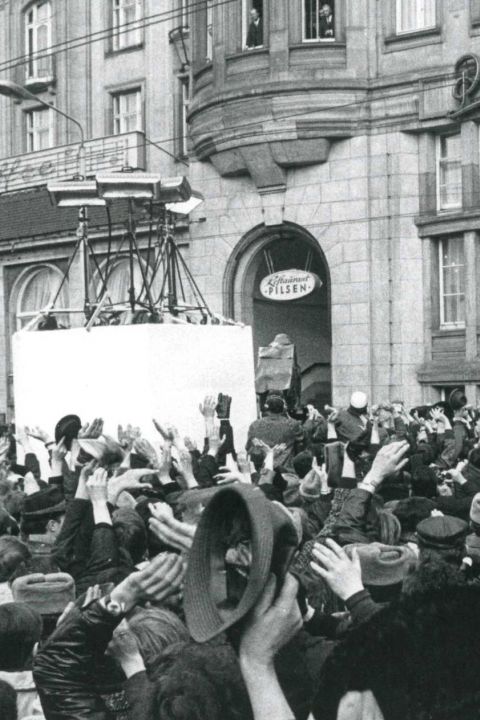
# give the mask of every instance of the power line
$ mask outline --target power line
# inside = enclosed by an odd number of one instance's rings
[[[0,71],[16,68],[33,60],[37,61],[41,59],[50,57],[54,51],[58,53],[76,49],[93,43],[130,32],[136,29],[143,29],[174,20],[181,20],[186,13],[175,9],[150,15],[140,19],[120,24],[116,27],[108,28],[54,44],[44,48],[41,52],[30,55],[25,54],[0,63]],[[189,5],[188,15],[195,14],[201,11],[205,6],[205,0],[198,0]],[[237,0],[217,0],[211,7],[218,7],[231,4]]]

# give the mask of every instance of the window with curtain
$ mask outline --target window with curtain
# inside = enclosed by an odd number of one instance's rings
[[[462,201],[462,180],[461,157],[461,138],[460,133],[457,134],[437,137],[437,206],[438,210],[449,210],[461,207]]]
[[[113,111],[113,134],[120,134],[135,131],[141,131],[143,127],[142,98],[142,94],[140,88],[116,93],[112,95]]]
[[[329,3],[322,0],[303,0],[303,38],[304,42],[314,41],[317,42],[330,42],[335,41],[335,0],[329,0]]]
[[[42,108],[25,112],[27,141],[26,146],[29,153],[54,147],[55,143],[55,112],[46,108]]]
[[[53,76],[52,55],[50,51],[52,43],[52,13],[51,2],[37,2],[29,6],[24,15],[25,48],[28,61],[26,65],[26,73],[27,79],[46,79]]]
[[[440,240],[439,247],[440,326],[447,329],[465,326],[465,265],[463,237],[450,237]]]
[[[419,31],[434,28],[436,24],[436,0],[396,0],[396,29],[397,33],[405,33]]]
[[[59,269],[49,266],[41,266],[32,270],[24,280],[18,293],[15,311],[17,329],[21,329],[42,310],[50,305],[56,296],[61,284],[63,276]],[[55,306],[63,309],[68,307],[68,281],[65,281]],[[68,315],[61,313],[56,318],[59,324],[64,326],[68,325]]]
[[[112,49],[116,51],[126,48],[141,44],[143,37],[143,31],[141,21],[143,17],[143,0],[112,0]]]

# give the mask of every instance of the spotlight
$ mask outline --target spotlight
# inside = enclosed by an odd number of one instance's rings
[[[160,201],[166,203],[179,203],[187,201],[191,198],[192,192],[190,185],[186,177],[182,176],[167,178],[161,180],[159,198]]]
[[[59,207],[74,207],[105,206],[107,202],[98,196],[96,181],[80,180],[72,180],[72,181],[48,183],[47,188],[54,203]]]
[[[98,194],[105,199],[118,199],[122,198],[139,199],[158,199],[161,179],[159,175],[138,171],[133,171],[129,169],[119,172],[105,173],[101,173],[96,176],[96,181],[98,189]]]

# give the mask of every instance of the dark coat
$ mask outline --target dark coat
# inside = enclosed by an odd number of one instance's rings
[[[246,44],[247,47],[257,47],[263,45],[263,22],[262,18],[260,18],[257,25],[252,21],[249,26],[247,35]]]

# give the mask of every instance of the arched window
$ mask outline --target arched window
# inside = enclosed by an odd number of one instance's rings
[[[49,265],[41,265],[31,270],[25,275],[16,295],[16,302],[15,313],[17,330],[22,328],[43,309],[50,305],[58,292],[63,276],[59,269]],[[68,289],[66,280],[63,286],[56,304],[57,308],[66,308],[68,304]],[[61,325],[68,325],[68,315],[60,314],[57,319]]]
[[[111,266],[106,280],[107,284],[108,299],[113,305],[128,303],[129,299],[130,277],[130,260],[126,257],[118,260]],[[141,296],[145,298],[145,290],[143,284],[143,279],[139,261],[135,257],[134,262],[134,281],[135,295],[137,299]],[[160,291],[162,283],[162,274],[160,271],[156,276],[153,285],[152,291],[155,298],[157,297]],[[93,281],[93,292],[99,294],[102,284],[97,274]],[[142,263],[149,282],[151,281],[152,273],[152,269],[143,261]],[[105,280],[105,266],[102,270]]]

